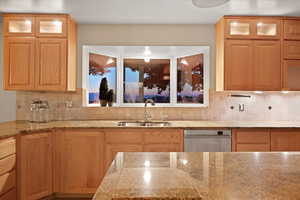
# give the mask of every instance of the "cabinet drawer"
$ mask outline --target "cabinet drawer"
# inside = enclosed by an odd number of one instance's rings
[[[148,144],[162,144],[181,143],[182,141],[182,136],[183,132],[181,130],[167,129],[165,130],[153,130],[145,132],[145,143]]]
[[[1,140],[0,143],[0,159],[1,159],[8,156],[16,153],[16,140],[13,138],[8,138],[10,139]]]
[[[0,195],[2,195],[8,191],[16,186],[16,175],[15,171],[14,171],[7,173],[1,176],[0,177]]]
[[[298,20],[285,20],[284,23],[284,39],[296,40],[300,40],[300,21]]]
[[[4,194],[2,194],[4,195],[0,197],[1,200],[16,200],[17,199],[16,196],[16,189],[13,189],[8,192]]]
[[[10,171],[15,168],[16,162],[16,155],[14,155],[16,154],[12,155],[3,159],[0,160],[0,175],[4,174]]]
[[[300,59],[300,41],[285,41],[284,44],[284,58],[287,59]]]
[[[106,131],[105,132],[105,139],[107,143],[120,144],[141,144],[143,141],[143,132],[146,130],[142,129],[127,129],[123,130],[117,129],[111,129]]]
[[[270,151],[270,145],[268,144],[237,144],[236,151],[239,152],[266,152]]]
[[[266,144],[270,143],[270,134],[268,129],[239,129],[241,130],[236,130],[235,135],[236,133],[236,140],[237,144]]]

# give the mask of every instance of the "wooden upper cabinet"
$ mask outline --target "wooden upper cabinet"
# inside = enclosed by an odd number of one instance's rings
[[[39,133],[30,135],[24,135],[20,136],[20,140],[19,159],[18,175],[19,183],[19,191],[20,195],[19,199],[26,200],[36,200],[50,195],[53,193],[52,186],[52,155],[52,137],[50,132],[43,133]]]
[[[253,62],[254,58],[253,51],[253,41],[249,40],[227,40],[225,43],[225,90],[253,90]]]
[[[300,20],[295,20],[291,19],[289,20],[284,20],[284,39],[291,40],[300,40]]]
[[[298,91],[300,90],[300,60],[284,60],[283,69],[283,87],[285,90]]]
[[[299,130],[295,129],[279,129],[277,130],[271,130],[271,151],[300,151],[300,134]]]
[[[281,19],[279,18],[273,18],[275,19],[268,17],[269,18],[253,17],[237,17],[233,18],[226,18],[225,33],[225,37],[229,39],[280,39],[281,33]]]
[[[66,91],[67,81],[67,43],[66,39],[58,39],[38,38],[36,46],[36,79],[35,77],[36,83],[35,88],[38,90]]]
[[[225,24],[225,37],[228,38],[229,38],[248,39],[252,37],[253,37],[254,32],[253,32],[254,30],[253,25],[254,27],[253,21],[248,19],[226,19]]]
[[[9,37],[4,40],[4,88],[7,90],[34,90],[34,65],[35,63],[34,58],[35,52],[35,39],[31,37]]]
[[[55,16],[51,15],[49,16],[40,16],[36,17],[36,31],[37,37],[67,37],[67,18],[64,16]]]
[[[35,36],[35,19],[33,15],[12,14],[11,14],[4,14],[4,24],[3,22],[4,30],[4,36]]]
[[[254,61],[253,65],[254,73],[254,90],[272,91],[276,91],[281,90],[281,54],[280,41],[266,41],[258,40],[254,42]]]
[[[4,14],[4,88],[8,90],[23,90],[54,91],[76,91],[77,40],[77,32],[76,23],[72,20],[70,16],[62,14],[51,14],[47,15],[43,14]]]

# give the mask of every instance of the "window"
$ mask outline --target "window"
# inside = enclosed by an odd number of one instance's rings
[[[157,106],[178,106],[182,107],[201,106],[208,106],[209,70],[209,47],[197,46],[95,46],[83,46],[83,78],[84,106],[128,106],[130,107],[143,106],[146,99],[153,99]]]

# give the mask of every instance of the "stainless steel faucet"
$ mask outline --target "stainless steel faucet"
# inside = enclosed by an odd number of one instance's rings
[[[147,121],[151,121],[152,116],[151,115],[147,110],[147,107],[148,103],[151,103],[152,106],[156,105],[155,104],[154,100],[150,99],[148,99],[145,101],[144,110],[144,121],[149,122]]]

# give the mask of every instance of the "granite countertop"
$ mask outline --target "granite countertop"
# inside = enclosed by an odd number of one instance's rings
[[[83,120],[81,121],[55,121],[47,123],[31,123],[24,121],[15,121],[0,123],[0,138],[2,138],[16,135],[20,133],[29,132],[49,130],[56,128],[161,128],[163,127],[119,127],[118,122],[123,120],[114,121],[108,120]],[[184,129],[193,128],[248,128],[300,128],[300,121],[263,121],[170,121],[170,126],[164,128],[186,128]]]
[[[252,200],[256,199],[271,200],[295,200],[300,199],[300,153],[288,153],[283,153],[118,153],[111,166],[94,196],[93,200],[182,200]]]

